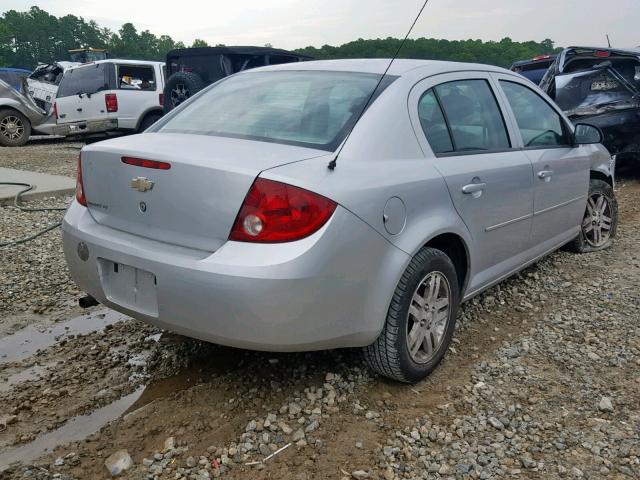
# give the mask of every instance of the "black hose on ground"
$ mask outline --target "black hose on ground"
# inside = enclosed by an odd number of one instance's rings
[[[62,211],[66,211],[67,208],[55,207],[29,208],[19,205],[20,196],[34,188],[34,186],[30,184],[17,182],[0,182],[0,185],[19,186],[26,187],[17,193],[14,198],[14,207],[22,211],[29,212]],[[62,222],[58,222],[39,231],[32,235],[18,239],[2,242],[0,242],[0,248],[2,247],[22,244],[32,240],[56,228],[61,226]]]

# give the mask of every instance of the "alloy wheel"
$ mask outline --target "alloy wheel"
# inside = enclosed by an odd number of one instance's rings
[[[444,338],[449,320],[451,307],[451,292],[449,282],[443,273],[435,271],[428,274],[421,280],[412,297],[407,316],[407,328],[406,335],[407,345],[411,358],[417,363],[423,364],[428,362],[434,357]]]
[[[174,108],[186,100],[190,97],[190,93],[188,88],[186,88],[184,84],[177,84],[171,91],[171,101]]]
[[[4,136],[10,140],[16,140],[22,137],[24,133],[24,125],[22,121],[19,117],[13,115],[9,115],[0,120],[0,135]]]
[[[612,220],[611,207],[606,197],[600,193],[595,193],[589,197],[585,214],[582,224],[582,232],[587,243],[593,247],[600,247],[606,244],[610,239],[612,224]]]

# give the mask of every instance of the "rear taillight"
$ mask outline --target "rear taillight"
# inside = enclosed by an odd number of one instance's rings
[[[57,120],[58,118],[57,104],[58,103],[54,102],[52,110],[53,110],[53,114],[55,119]]]
[[[159,104],[160,106],[164,106],[164,93],[160,93],[159,96]]]
[[[611,56],[611,52],[607,51],[595,51],[594,54],[595,57],[606,58]]]
[[[107,112],[112,113],[114,113],[118,111],[118,104],[117,95],[115,94],[105,94],[105,103]]]
[[[78,157],[77,171],[76,184],[76,199],[78,203],[84,206],[87,206],[87,204],[83,185],[82,170],[82,159],[80,154]]]
[[[337,204],[331,200],[310,191],[275,181],[259,178],[253,183],[244,201],[228,239],[238,241],[264,243],[277,243],[295,241],[306,237],[314,233],[324,225],[332,215],[336,208]]]

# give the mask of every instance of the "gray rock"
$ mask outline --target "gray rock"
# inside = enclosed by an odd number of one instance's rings
[[[609,397],[603,396],[598,404],[598,407],[600,411],[607,412],[612,412],[614,409],[612,402],[612,401]]]
[[[133,461],[128,452],[128,451],[123,449],[115,452],[111,455],[105,460],[104,464],[110,473],[114,477],[119,475],[133,466]]]

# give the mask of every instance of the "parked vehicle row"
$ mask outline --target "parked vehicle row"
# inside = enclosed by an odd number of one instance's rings
[[[613,190],[613,163],[598,129],[585,123],[574,126],[555,103],[531,82],[508,70],[482,65],[410,60],[396,60],[385,77],[388,60],[364,59],[310,62],[262,67],[223,79],[183,103],[143,133],[85,146],[79,159],[76,198],[63,219],[64,250],[71,274],[80,287],[100,302],[133,317],[182,334],[230,346],[272,351],[294,351],[359,346],[373,370],[396,380],[414,383],[433,371],[451,343],[458,305],[564,245],[580,253],[608,248],[616,234],[617,206]]]
[[[115,59],[106,59],[106,53],[99,49],[82,49],[70,51],[72,58],[86,63],[58,62],[39,66],[29,76],[27,71],[22,72],[22,77],[27,77],[28,87],[22,89],[19,73],[13,69],[0,69],[0,80],[3,75],[9,84],[27,93],[18,98],[12,93],[5,99],[0,91],[0,134],[0,146],[20,146],[27,142],[31,133],[64,135],[74,135],[115,131],[131,133],[145,130],[167,112],[206,86],[234,73],[261,66],[302,61],[310,58],[279,49],[260,47],[208,47],[173,50],[167,55],[169,69],[161,62]],[[38,110],[31,108],[34,102]]]

